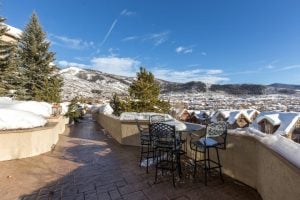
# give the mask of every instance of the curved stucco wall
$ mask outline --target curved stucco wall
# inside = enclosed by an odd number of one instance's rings
[[[61,116],[60,117],[49,119],[47,124],[43,127],[39,127],[37,128],[20,130],[4,131],[0,131],[0,148],[1,146],[0,155],[0,161],[8,160],[17,159],[35,156],[50,151],[57,142],[59,138],[59,134],[63,133],[65,129],[65,125],[67,120]]]
[[[283,199],[298,200],[300,196],[300,169],[292,164],[286,159],[255,138],[251,136],[246,135],[228,134],[227,150],[219,150],[221,160],[223,173],[252,187],[256,189],[264,200],[279,200]],[[135,146],[139,144],[138,130],[134,121],[121,121],[117,118],[113,116],[107,116],[102,114],[98,114],[97,119],[98,123],[112,135],[120,144],[133,145]],[[193,152],[188,148],[188,155],[193,157]],[[215,153],[212,149],[211,154],[212,158],[215,158]]]
[[[223,151],[220,151],[220,155],[224,173],[240,181],[257,189],[264,200],[276,200],[281,199],[298,200],[300,196],[300,191],[299,187],[300,183],[300,169],[292,164],[282,156],[267,147],[267,146],[251,136],[243,135],[233,135],[229,134],[228,137],[227,149]]]

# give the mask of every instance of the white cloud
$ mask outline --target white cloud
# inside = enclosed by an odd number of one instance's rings
[[[170,31],[165,31],[163,32],[150,34],[146,35],[143,37],[143,41],[152,41],[152,42],[154,46],[158,46],[161,45],[161,44],[166,42],[169,38]]]
[[[65,68],[66,67],[75,67],[84,68],[88,68],[89,66],[84,64],[72,62],[67,62],[69,61],[61,60],[63,61],[58,61],[58,66]]]
[[[213,71],[213,70],[199,69],[189,70],[183,71],[179,71],[171,69],[154,68],[152,71],[156,78],[157,78],[174,82],[182,82],[197,81],[201,81],[205,83],[209,83],[211,84],[229,81],[230,79],[227,77],[221,74],[208,74]],[[223,70],[214,70],[215,71],[221,72]]]
[[[49,34],[49,37],[52,44],[55,45],[78,50],[90,48],[94,48],[94,42],[90,41],[85,41],[81,39],[77,38],[71,38],[66,36],[62,36],[53,34]]]
[[[144,42],[146,41],[151,42],[154,46],[158,46],[164,43],[169,40],[170,31],[162,31],[164,32],[153,33],[140,36],[129,36],[122,39],[123,42],[137,40]]]
[[[207,74],[210,75],[222,74],[223,72],[223,70],[217,69],[213,69],[211,70],[207,70]]]
[[[203,56],[207,56],[207,53],[205,52],[201,52],[202,57]]]
[[[300,65],[291,65],[289,66],[282,67],[279,69],[274,71],[284,71],[294,69],[300,68]]]
[[[137,71],[140,64],[141,64],[140,61],[130,58],[115,57],[111,56],[112,57],[96,57],[91,60],[91,65],[93,69],[108,73],[109,73],[126,76],[135,76],[136,71]]]
[[[270,64],[271,65],[267,65],[266,68],[269,69],[273,69],[274,67],[274,66]]]
[[[180,46],[175,49],[175,50],[179,55],[180,53],[183,54],[192,53],[193,52],[193,48],[189,47],[186,47]]]
[[[121,40],[125,42],[128,41],[135,40],[139,38],[138,36],[129,36],[124,38]]]
[[[135,12],[130,11],[126,9],[124,9],[120,14],[120,15],[125,16],[130,16],[136,14]]]

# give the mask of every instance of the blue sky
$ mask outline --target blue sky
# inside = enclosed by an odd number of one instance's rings
[[[196,0],[192,1],[156,0],[147,1],[143,0],[108,0],[104,1],[94,0],[2,0],[0,11],[3,16],[7,18],[7,23],[18,28],[23,29],[33,11],[37,12],[43,28],[52,44],[50,49],[56,53],[56,63],[63,67],[73,65],[91,68],[110,73],[133,76],[140,66],[144,66],[158,77],[166,80],[184,82],[193,80],[211,83],[258,83],[267,84],[277,82],[295,84],[300,84],[300,1],[282,0],[250,0],[246,1],[234,0]]]

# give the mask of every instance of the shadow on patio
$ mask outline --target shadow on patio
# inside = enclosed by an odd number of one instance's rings
[[[70,130],[60,137],[60,141],[53,152],[31,158],[4,162],[0,163],[1,175],[12,174],[11,178],[6,177],[5,181],[0,181],[0,187],[5,189],[5,191],[0,191],[1,199],[108,199],[261,199],[258,193],[253,189],[249,187],[238,183],[226,176],[224,185],[218,178],[211,177],[209,186],[205,187],[203,182],[201,174],[197,181],[187,178],[177,182],[177,187],[173,188],[170,177],[166,176],[162,179],[157,184],[153,184],[154,178],[154,171],[150,167],[150,173],[146,174],[145,169],[138,166],[139,156],[139,148],[119,145],[118,143],[105,134],[100,126],[89,118],[85,118],[82,122],[70,127]]]

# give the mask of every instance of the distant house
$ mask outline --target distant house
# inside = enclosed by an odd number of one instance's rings
[[[232,129],[248,127],[251,122],[252,122],[247,112],[248,111],[242,110],[237,110],[239,111],[234,111],[230,112],[229,117],[227,121],[228,123],[228,128]]]
[[[5,26],[7,27],[7,31],[0,39],[1,40],[6,42],[15,43],[20,39],[22,32],[20,29],[16,28],[6,24],[0,24]]]
[[[179,115],[179,120],[187,122],[190,122],[191,118],[191,116],[189,112],[187,111],[189,110],[184,109]]]
[[[250,120],[251,120],[251,122],[255,121],[255,120],[260,113],[258,110],[254,109],[246,109],[246,111]]]
[[[229,117],[231,112],[236,111],[234,110],[223,110],[221,109],[217,111],[217,113],[216,111],[212,117],[211,122],[226,121],[227,121]]]
[[[198,123],[205,125],[208,124],[211,116],[210,115],[210,111],[206,110],[202,110],[200,111],[196,113],[195,112],[195,116],[197,119]]]
[[[291,139],[297,139],[297,137],[300,131],[300,113],[292,112],[262,112],[264,113],[260,113],[255,122],[256,123],[252,125],[262,132],[268,134],[277,134],[285,136]]]

